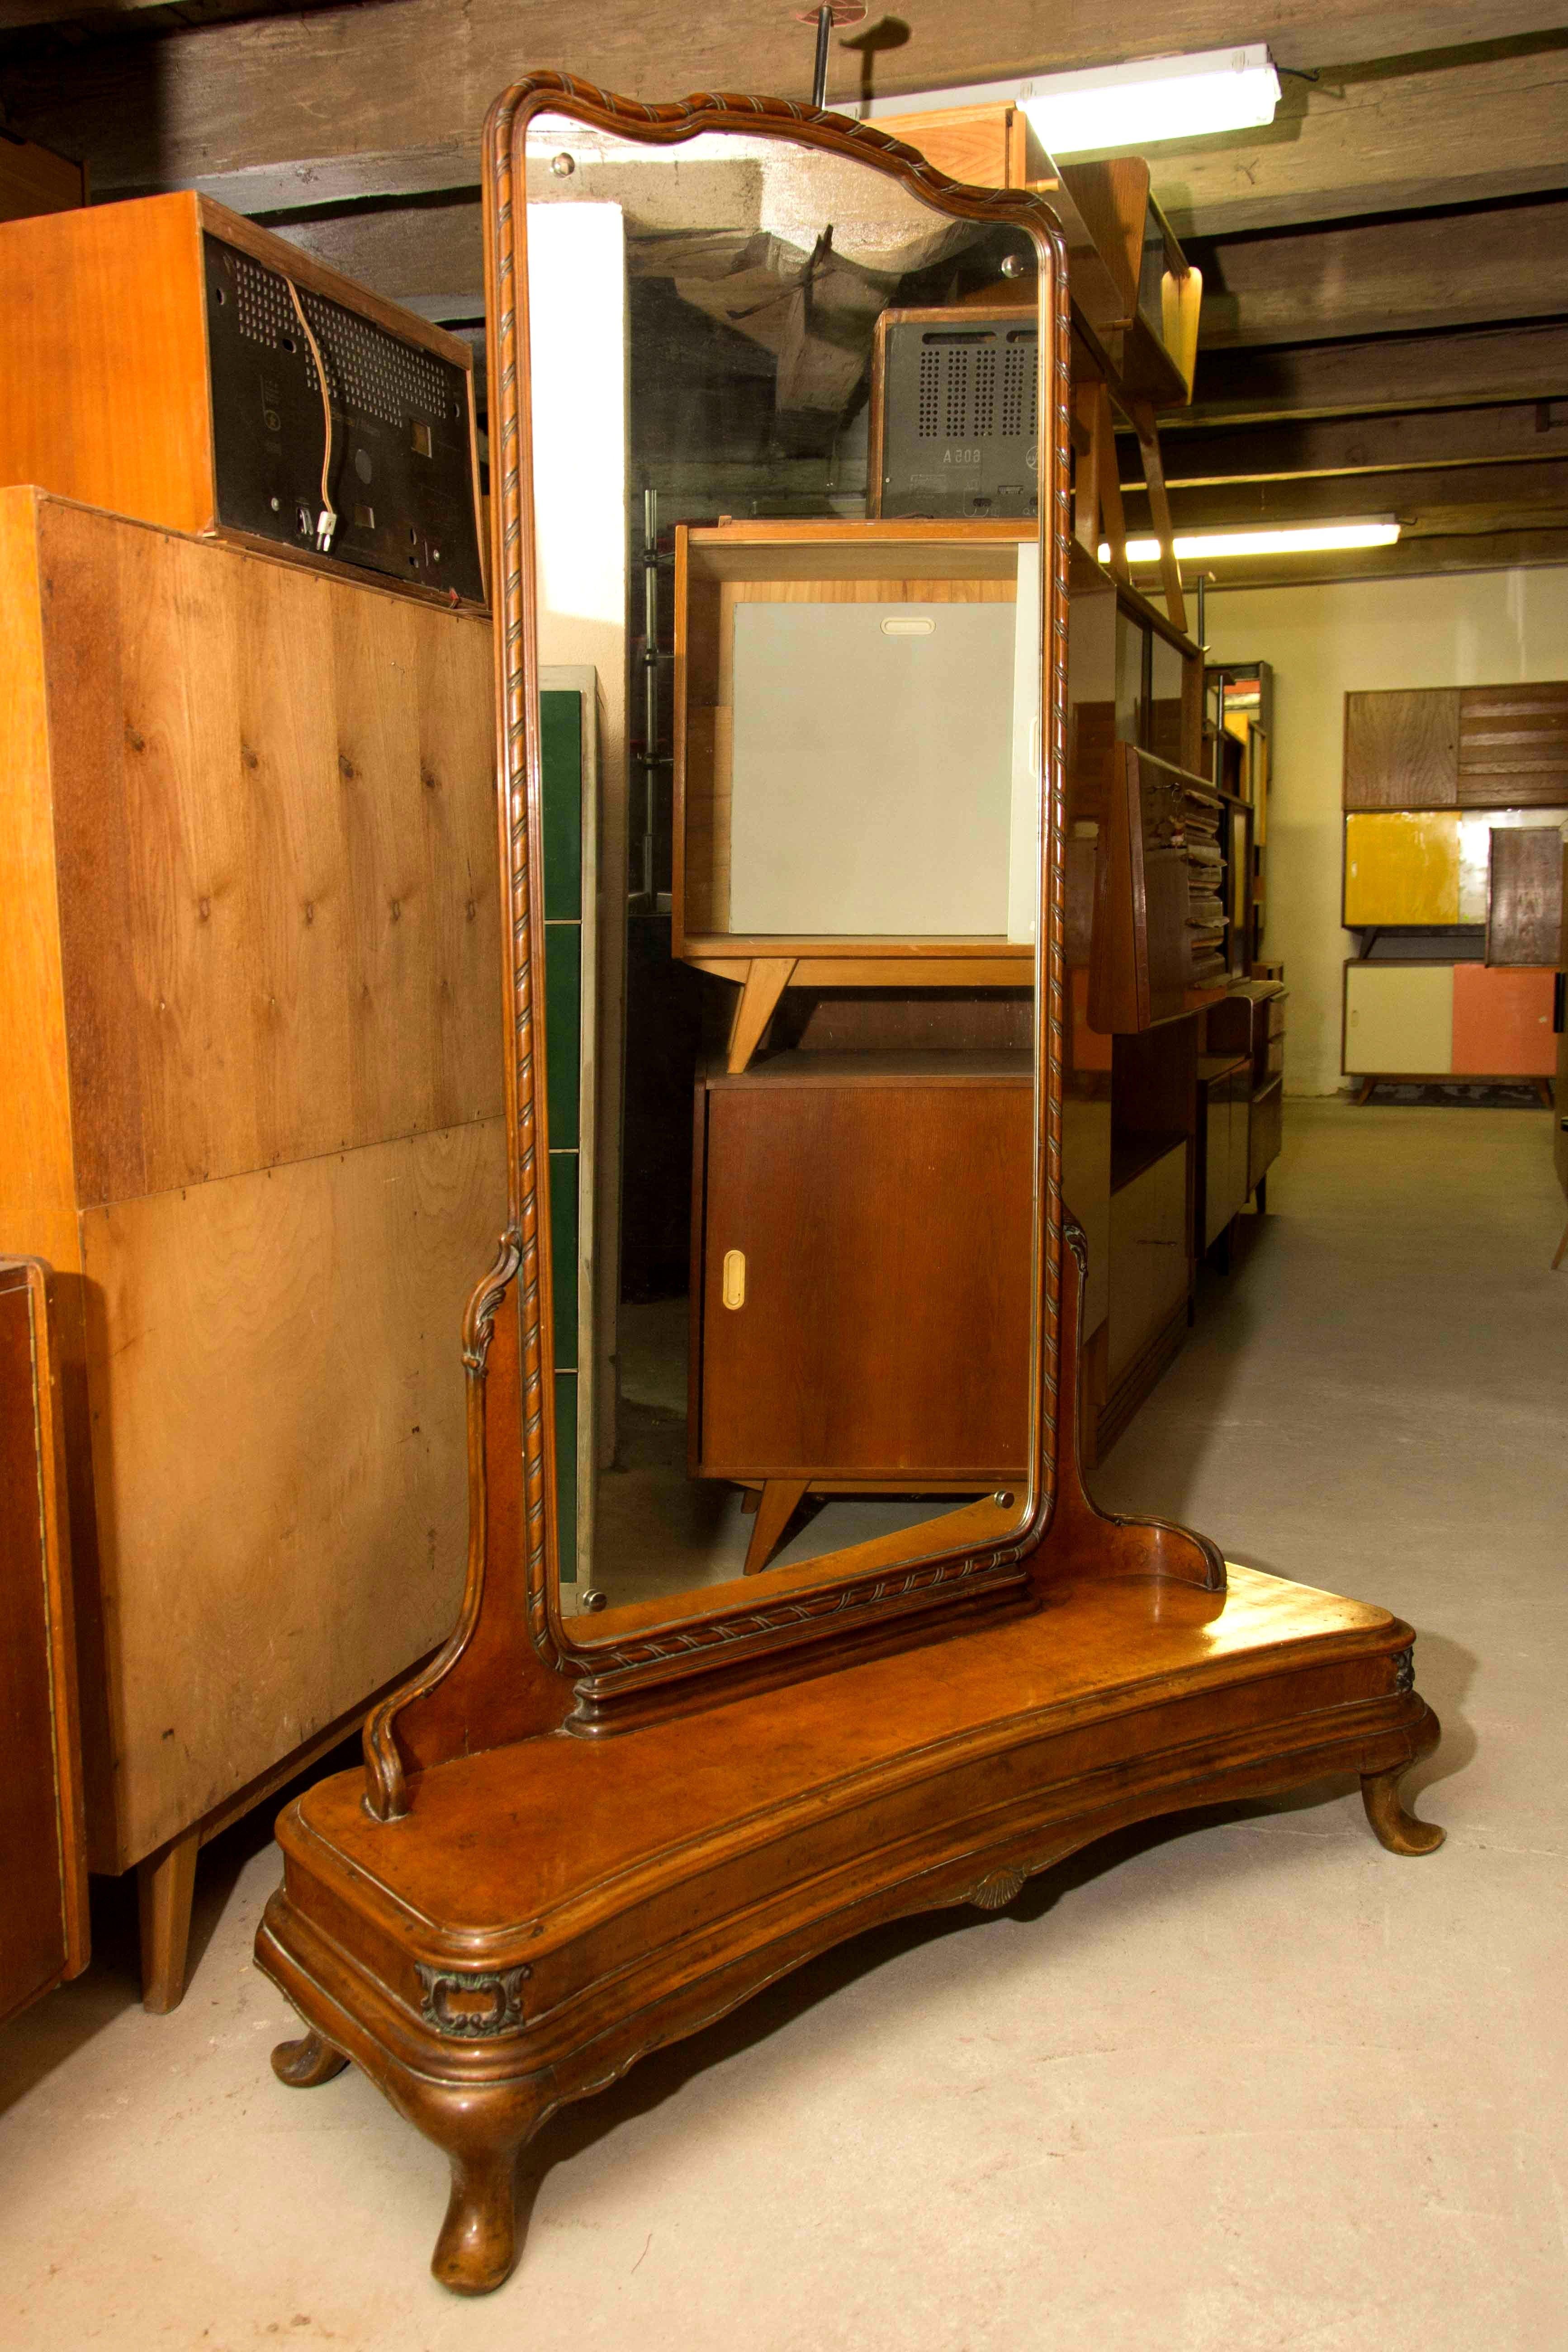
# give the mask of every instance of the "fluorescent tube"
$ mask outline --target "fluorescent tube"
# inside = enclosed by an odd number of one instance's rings
[[[1278,74],[1264,44],[1255,44],[1224,50],[1141,59],[1121,66],[1049,76],[1019,84],[1019,101],[1042,145],[1056,158],[1102,149],[1132,147],[1266,125],[1272,121],[1280,94]]]
[[[1385,546],[1398,541],[1401,528],[1397,522],[1377,520],[1284,527],[1272,530],[1233,530],[1176,535],[1173,543],[1177,560],[1206,561],[1235,556],[1282,554]],[[1154,564],[1160,561],[1160,546],[1155,537],[1130,538],[1125,545],[1130,564]],[[1098,556],[1102,564],[1110,562],[1110,544],[1101,542]]]

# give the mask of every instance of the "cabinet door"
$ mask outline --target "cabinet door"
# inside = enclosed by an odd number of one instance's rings
[[[700,1419],[701,1468],[710,1475],[954,1477],[1020,1473],[1026,1460],[1030,1301],[1017,1271],[1030,1263],[1032,1090],[1026,1085],[888,1085],[769,1082],[709,1089],[703,1254]]]
[[[0,2019],[9,2015],[87,1965],[88,1950],[85,1855],[76,1729],[76,1687],[68,1580],[68,1538],[58,1378],[47,1272],[38,1261],[0,1260],[0,1740],[4,1748],[0,1803]]]
[[[1455,806],[1458,799],[1459,694],[1457,689],[1349,693],[1345,697],[1343,804],[1346,810],[1415,809]]]
[[[1352,814],[1345,819],[1344,924],[1349,928],[1388,925],[1450,925],[1460,921],[1461,824],[1458,814],[1435,813]]]
[[[1453,1070],[1455,1075],[1552,1076],[1556,1069],[1556,1041],[1552,1029],[1553,974],[1550,970],[1489,969],[1479,964],[1455,968],[1453,1013]]]
[[[1489,843],[1486,961],[1490,966],[1531,966],[1556,968],[1563,963],[1563,839],[1558,824],[1542,827],[1490,829]]]
[[[1568,682],[1465,688],[1459,697],[1458,802],[1464,807],[1548,807],[1568,801]]]
[[[1350,1076],[1438,1076],[1452,1070],[1456,966],[1354,962],[1346,965],[1344,1070]]]
[[[1185,1304],[1190,1278],[1186,1146],[1184,1141],[1112,1195],[1108,1365],[1111,1386]]]

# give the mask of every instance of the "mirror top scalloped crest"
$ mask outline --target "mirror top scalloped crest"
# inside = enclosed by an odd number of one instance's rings
[[[638,1685],[860,1633],[905,1639],[936,1611],[1005,1605],[1052,1509],[1058,1421],[1063,748],[1068,501],[1067,268],[1052,215],[1028,192],[963,188],[875,129],[790,101],[704,95],[656,107],[538,74],[498,100],[485,131],[491,488],[508,992],[515,1021],[509,1092],[516,1277],[503,1254],[484,1315],[512,1287],[521,1380],[529,1621],[538,1648],[606,1706]],[[881,504],[880,422],[896,364],[921,411],[974,431],[1005,419],[1029,466],[999,502]]]

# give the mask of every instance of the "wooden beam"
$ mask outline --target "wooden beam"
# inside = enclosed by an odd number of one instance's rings
[[[1352,215],[1483,201],[1568,186],[1568,37],[1558,31],[1521,55],[1447,49],[1436,57],[1330,71],[1317,84],[1288,79],[1272,125],[1184,147],[1160,146],[1150,156],[1152,188],[1183,238]]]
[[[1253,425],[1231,430],[1162,431],[1161,451],[1165,484],[1173,491],[1235,482],[1292,481],[1319,477],[1382,474],[1436,467],[1469,467],[1568,457],[1568,394],[1557,399],[1509,405]],[[1139,444],[1129,436],[1121,444],[1122,489],[1127,497],[1144,488]]]
[[[809,89],[810,40],[775,0],[738,0],[724,11],[694,11],[679,0],[616,0],[587,12],[572,0],[535,0],[521,18],[510,0],[399,0],[399,5],[334,8],[195,27],[154,42],[127,39],[71,54],[35,54],[6,68],[7,105],[27,134],[89,161],[100,194],[175,185],[263,165],[454,146],[477,158],[484,113],[491,100],[529,66],[562,67],[610,89],[657,100],[702,89],[756,90],[804,98]],[[876,94],[886,97],[1121,60],[1151,47],[1145,0],[1105,0],[1098,8],[1042,12],[1035,0],[998,0],[983,11],[914,0],[905,12],[914,37],[876,62]],[[1561,0],[1407,0],[1371,12],[1358,0],[1260,0],[1246,24],[1246,37],[1268,42],[1279,62],[1305,68],[1540,35],[1561,21]],[[1229,0],[1167,0],[1155,46],[1168,52],[1226,46],[1237,37]],[[871,60],[839,40],[831,52],[829,102],[856,104]],[[0,0],[9,26],[84,14],[77,0]]]
[[[484,277],[481,199],[477,189],[470,194],[445,195],[411,202],[377,205],[315,217],[274,219],[267,223],[276,233],[355,281],[394,300],[420,303],[443,297],[454,315],[483,315]]]
[[[1200,352],[1194,404],[1163,419],[1169,465],[1180,462],[1175,438],[1194,430],[1264,421],[1470,405],[1479,402],[1554,402],[1568,390],[1568,325],[1552,324],[1272,349]]]
[[[1559,199],[1213,242],[1193,249],[1205,276],[1199,350],[1254,344],[1286,344],[1552,315],[1568,310],[1568,200]]]
[[[1311,584],[1321,583],[1568,564],[1568,527],[1540,527],[1488,532],[1412,536],[1385,548],[1260,559],[1229,560],[1205,567],[1211,597],[1228,589]],[[1152,583],[1153,573],[1141,574]]]
[[[1170,491],[1173,516],[1177,534],[1203,530],[1264,528],[1273,525],[1385,515],[1399,520],[1405,532],[1538,527],[1568,519],[1568,458],[1549,461],[1269,481],[1243,481]],[[1140,491],[1129,501],[1128,528],[1131,535],[1147,534],[1152,528],[1147,496]]]
[[[1143,487],[1155,534],[1159,541],[1162,577],[1167,616],[1184,633],[1186,618],[1179,563],[1173,546],[1173,519],[1167,493],[1157,425],[1151,404],[1142,401],[1133,404],[1132,419],[1140,447],[1144,473]]]

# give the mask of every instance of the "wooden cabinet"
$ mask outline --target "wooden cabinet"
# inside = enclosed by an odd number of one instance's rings
[[[1490,966],[1539,966],[1560,968],[1568,963],[1568,944],[1564,939],[1564,873],[1568,861],[1561,825],[1492,828],[1489,838],[1486,961]]]
[[[85,1967],[88,1957],[87,1893],[60,1374],[48,1271],[39,1261],[0,1260],[0,1738],[5,1742],[0,1803],[0,2021]]]
[[[1545,970],[1493,970],[1478,963],[1350,962],[1345,967],[1343,1069],[1360,1077],[1531,1077],[1545,1081],[1554,1071],[1556,1042],[1552,1033],[1553,973]]]
[[[1345,820],[1343,920],[1346,928],[1456,925],[1461,920],[1461,820],[1456,812],[1352,814]]]
[[[693,1345],[690,1414],[699,1475],[735,1479],[976,1484],[1022,1473],[1026,1459],[1033,1098],[1028,1054],[794,1054],[733,1076],[715,1073],[699,1085]]]
[[[1113,1189],[1110,1209],[1111,1250],[1109,1320],[1109,1374],[1113,1391],[1148,1353],[1168,1349],[1172,1354],[1180,1344],[1190,1286],[1188,1147],[1184,1139],[1149,1160]]]
[[[1251,1066],[1248,1057],[1219,1055],[1200,1056],[1198,1066],[1198,1146],[1194,1171],[1195,1255],[1202,1255],[1219,1240],[1247,1202],[1251,1188],[1248,1179]]]
[[[1546,807],[1568,803],[1568,682],[1465,688],[1460,696],[1458,716],[1458,801],[1462,807]]]
[[[1346,693],[1342,803],[1346,810],[1413,810],[1457,806],[1459,797],[1459,692],[1456,689]]]
[[[0,493],[0,754],[8,793],[0,847],[0,1027],[6,1038],[11,1123],[0,1170],[0,1249],[46,1258],[58,1271],[91,1861],[98,1870],[163,1866],[326,1739],[448,1631],[465,1570],[465,1446],[460,1317],[506,1213],[489,624],[393,594],[16,489]]]

